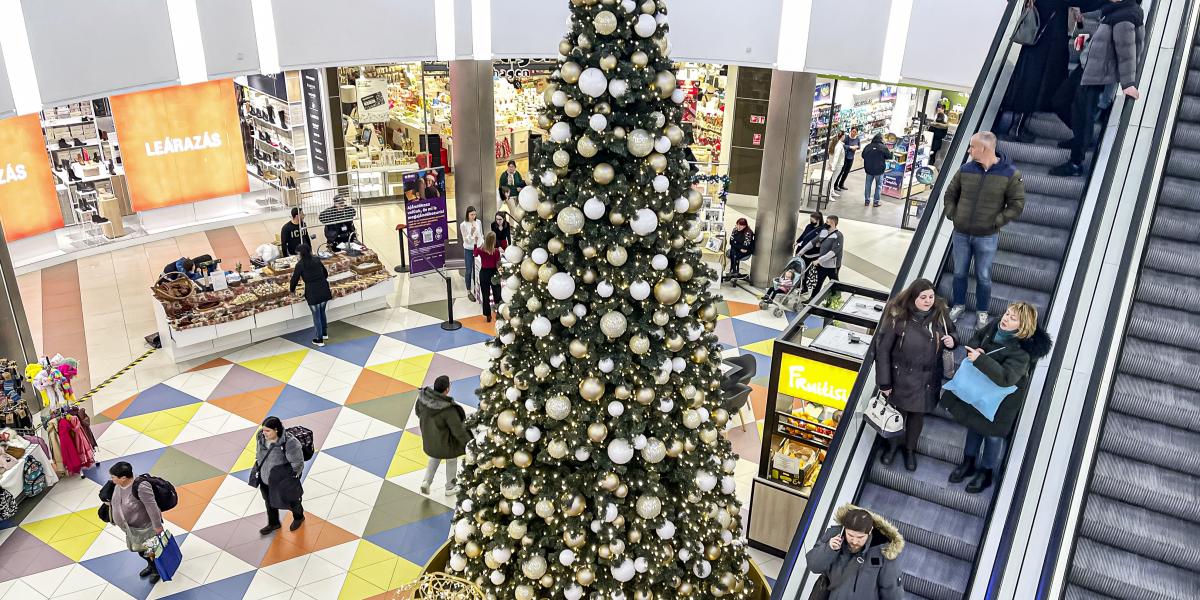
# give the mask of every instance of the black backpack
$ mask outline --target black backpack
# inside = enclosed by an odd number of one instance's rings
[[[156,503],[160,511],[165,512],[170,510],[176,507],[178,503],[178,496],[174,485],[164,479],[148,474],[141,474],[135,482],[135,486],[139,486],[143,482],[149,482],[152,487]]]
[[[315,453],[313,432],[308,428],[301,426],[286,428],[286,433],[292,435],[302,446],[303,457],[305,461],[311,460]]]

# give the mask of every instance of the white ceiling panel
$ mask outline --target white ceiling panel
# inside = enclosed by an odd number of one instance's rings
[[[498,58],[541,58],[558,56],[558,44],[567,32],[570,15],[569,3],[565,0],[491,0],[492,33],[491,37],[492,55]]]
[[[358,65],[435,59],[437,52],[434,12],[434,0],[338,0],[272,0],[280,66],[286,70],[331,65]]]
[[[888,21],[892,0],[813,0],[805,67],[805,71],[820,74],[828,74],[871,79],[878,78],[881,70]],[[979,2],[963,2],[973,5]]]
[[[247,0],[196,0],[197,8],[208,75],[210,79],[220,79],[261,72],[251,3]]]
[[[166,0],[122,0],[118,2],[97,2],[93,0],[21,0],[26,22],[30,46],[43,105],[51,106],[73,101],[177,84],[179,76]]]
[[[776,61],[780,32],[778,27],[783,0],[755,0],[751,2],[734,3],[727,0],[683,0],[668,4],[672,58],[679,61],[731,64],[771,67]]]
[[[3,51],[0,49],[0,118],[3,118],[15,115],[16,111],[14,98],[11,89],[7,69],[3,59]]]
[[[1002,2],[964,2],[960,0],[921,0],[914,3],[901,71],[901,81],[947,89],[970,90],[974,85],[1007,6]],[[970,23],[970,26],[955,26],[954,23]]]

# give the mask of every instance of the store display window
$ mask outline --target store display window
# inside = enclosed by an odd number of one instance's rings
[[[729,82],[729,68],[725,65],[694,63],[681,63],[676,65],[679,85],[688,95],[683,104],[685,129],[689,124],[692,137],[691,149],[697,163],[708,166],[702,169],[706,174],[724,173],[728,171],[712,167],[728,161],[723,155],[725,131],[726,101]]]
[[[496,60],[493,64],[493,82],[495,133],[495,156],[498,174],[504,170],[507,160],[517,161],[519,172],[528,173],[528,160],[534,141],[546,133],[538,124],[538,118],[545,107],[544,93],[550,75],[558,64],[552,61],[521,59]]]
[[[248,172],[269,185],[281,189],[295,189],[298,174],[311,171],[306,134],[302,84],[299,70],[279,74],[250,76],[235,85]]]

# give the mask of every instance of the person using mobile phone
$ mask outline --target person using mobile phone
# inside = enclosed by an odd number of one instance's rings
[[[835,512],[836,526],[830,527],[819,539],[818,543],[806,556],[809,571],[821,575],[810,598],[824,598],[828,600],[903,600],[905,596],[902,574],[898,560],[905,544],[903,537],[893,525],[881,516],[846,503]]]

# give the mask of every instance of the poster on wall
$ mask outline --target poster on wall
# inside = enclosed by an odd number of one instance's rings
[[[388,121],[389,108],[387,83],[386,79],[361,78],[356,81],[358,100],[357,120],[361,123],[379,123]]]
[[[0,221],[3,225],[6,241],[12,241],[61,228],[64,224],[41,124],[37,114],[0,119]]]
[[[423,274],[444,266],[445,262],[446,244],[448,240],[448,225],[444,173],[440,170],[423,170],[404,175],[402,180],[404,192],[409,254],[412,274]]]
[[[186,86],[179,86],[111,97],[114,120],[119,134],[133,210],[142,211],[248,192],[249,186],[235,94],[232,80],[221,80]]]
[[[311,169],[314,175],[325,176],[329,174],[328,160],[325,137],[325,122],[320,81],[320,71],[316,69],[305,69],[301,73],[307,129],[311,161]]]

